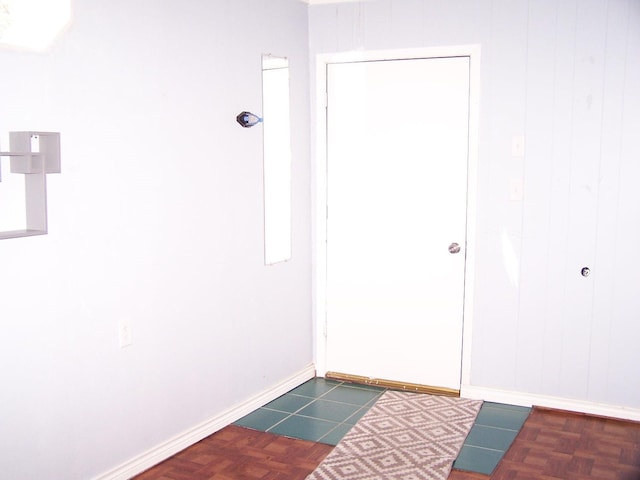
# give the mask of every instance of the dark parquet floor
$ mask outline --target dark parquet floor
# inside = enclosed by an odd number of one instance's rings
[[[640,480],[640,423],[538,408],[534,408],[514,442],[490,477],[481,475],[475,476],[455,471],[450,475],[449,480],[474,480],[490,478],[496,480]]]
[[[285,437],[265,432],[261,432],[234,425],[230,425],[181,452],[148,471],[136,477],[137,480],[302,480],[313,471],[316,467],[333,448],[329,445]]]
[[[449,480],[620,480],[640,480],[640,423],[617,420],[545,409],[535,408],[505,456],[491,476],[455,470],[450,473]],[[137,480],[303,480],[333,448],[328,445],[293,439],[230,425],[137,477]]]

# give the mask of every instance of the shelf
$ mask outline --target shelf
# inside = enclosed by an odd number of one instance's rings
[[[0,239],[16,238],[47,234],[46,174],[53,173],[60,173],[61,169],[60,152],[60,134],[56,132],[43,132],[28,131],[24,132],[10,132],[10,150],[6,152],[0,152],[0,157],[10,157],[10,173],[25,174],[26,229],[0,232]]]
[[[28,230],[20,230],[8,231],[0,232],[0,240],[5,239],[26,237],[42,235],[46,235],[48,231],[36,230]]]

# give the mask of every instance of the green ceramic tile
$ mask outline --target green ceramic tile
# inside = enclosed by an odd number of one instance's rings
[[[526,413],[528,415],[532,409],[529,407],[525,407],[519,406],[500,403],[490,402],[483,402],[483,406],[487,408],[494,408]]]
[[[465,445],[462,448],[458,457],[453,464],[453,468],[480,473],[487,475],[491,474],[499,462],[502,457],[503,453],[499,451],[479,448]]]
[[[292,415],[280,423],[274,426],[269,432],[290,437],[313,441],[317,441],[336,427],[339,423],[296,415]]]
[[[387,390],[380,392],[379,393],[379,394],[373,398],[363,406],[370,408],[376,403]]]
[[[368,412],[371,407],[371,405],[364,405],[366,406],[362,407],[358,410],[351,416],[345,420],[343,422],[351,425],[355,425],[360,418],[361,418]]]
[[[507,409],[490,407],[483,405],[476,419],[475,424],[519,431],[528,415],[528,411],[518,411]]]
[[[341,439],[345,436],[352,427],[352,425],[340,424],[320,439],[319,442],[331,445],[337,445]]]
[[[256,430],[265,431],[284,419],[290,415],[287,413],[260,408],[235,422],[235,425],[242,426]]]
[[[308,381],[288,393],[316,398],[321,396],[341,384],[341,382],[319,378],[315,378]]]
[[[340,385],[327,393],[321,398],[325,399],[362,406],[366,404],[380,396],[381,392],[377,391],[353,388]]]
[[[301,410],[295,413],[298,415],[307,416],[337,422],[343,422],[357,411],[359,410],[359,406],[320,399],[314,401]]]
[[[354,388],[379,392],[382,392],[386,390],[386,388],[373,385],[354,383],[344,383],[343,386]]]
[[[509,447],[515,438],[518,432],[516,431],[478,425],[474,425],[468,435],[464,443],[466,445],[498,450],[505,452]]]
[[[289,393],[282,396],[267,404],[263,408],[292,413],[295,412],[303,407],[313,401],[313,399],[306,397],[295,395]]]

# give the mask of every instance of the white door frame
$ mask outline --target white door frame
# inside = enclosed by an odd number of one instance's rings
[[[413,49],[347,52],[318,55],[316,59],[315,152],[313,174],[314,178],[313,241],[313,270],[312,274],[313,298],[314,350],[314,362],[317,374],[321,376],[326,373],[327,271],[327,217],[327,146],[326,142],[327,102],[327,64],[366,61],[463,56],[470,57],[469,143],[467,204],[465,276],[461,391],[465,385],[470,385],[471,365],[472,322],[475,276],[476,198],[477,182],[478,140],[480,77],[480,45],[464,45],[460,46],[432,47]]]

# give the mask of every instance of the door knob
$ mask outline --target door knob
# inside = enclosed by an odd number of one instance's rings
[[[461,248],[459,244],[455,242],[454,242],[449,245],[448,250],[451,254],[456,254],[460,252]]]

